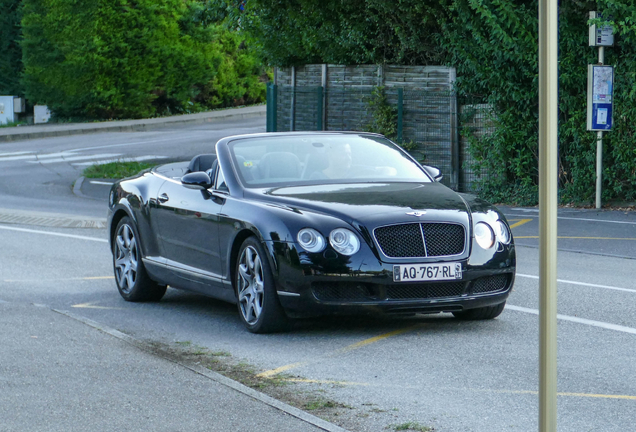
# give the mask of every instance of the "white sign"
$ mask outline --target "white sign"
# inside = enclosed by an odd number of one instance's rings
[[[599,26],[592,24],[589,28],[589,46],[613,46],[614,42],[613,27],[607,25]],[[600,19],[603,17],[597,12],[590,12],[589,16],[590,20],[596,19]]]

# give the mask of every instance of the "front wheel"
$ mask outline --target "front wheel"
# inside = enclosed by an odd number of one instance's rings
[[[287,318],[278,299],[272,274],[266,254],[259,242],[254,237],[250,237],[245,240],[240,249],[235,272],[235,280],[239,314],[244,324],[249,331],[255,333],[268,333],[283,330],[287,324]]]
[[[505,301],[501,303],[491,306],[466,310],[461,312],[453,312],[453,314],[456,318],[464,320],[484,320],[493,319],[499,316],[503,311],[505,307],[506,302]]]
[[[158,284],[149,277],[141,259],[142,254],[139,243],[139,239],[132,221],[128,216],[121,218],[116,229],[116,234],[113,243],[113,264],[116,283],[121,296],[126,300],[131,302],[152,301],[158,301],[162,298],[166,291],[167,287],[163,285]]]

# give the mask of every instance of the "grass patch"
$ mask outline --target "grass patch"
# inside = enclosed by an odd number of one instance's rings
[[[19,126],[23,125],[27,125],[27,122],[23,121],[19,121],[17,122],[9,122],[1,124],[0,123],[0,128],[16,127]]]
[[[397,425],[396,425],[392,428],[396,431],[408,431],[427,432],[431,432],[435,430],[431,427],[425,426],[420,424],[416,422],[408,422]]]
[[[133,161],[129,162],[118,161],[110,163],[98,165],[93,165],[86,168],[83,173],[83,176],[87,178],[98,178],[119,179],[135,175],[141,171],[156,166],[152,163],[138,162]]]

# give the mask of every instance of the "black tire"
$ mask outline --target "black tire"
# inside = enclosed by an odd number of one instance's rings
[[[453,315],[457,318],[463,320],[484,320],[493,319],[499,316],[503,311],[505,307],[506,302],[505,301],[501,303],[491,306],[466,310],[461,312],[453,312]]]
[[[241,246],[236,264],[234,281],[239,315],[246,328],[253,333],[269,333],[284,330],[288,327],[288,319],[279,301],[272,273],[266,253],[255,237],[248,237]]]
[[[159,284],[152,280],[148,275],[143,264],[139,238],[136,228],[129,217],[125,216],[119,222],[116,228],[112,246],[113,262],[113,266],[116,283],[120,294],[126,301],[134,302],[155,301],[159,301],[165,294],[167,287]]]

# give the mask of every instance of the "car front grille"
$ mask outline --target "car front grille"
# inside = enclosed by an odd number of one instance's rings
[[[450,223],[410,223],[376,228],[373,233],[382,251],[387,257],[396,258],[433,257],[459,255],[465,250],[465,230],[462,225]]]
[[[450,282],[419,284],[392,284],[388,285],[372,284],[362,284],[350,282],[313,282],[312,289],[315,298],[321,301],[331,302],[344,301],[362,302],[369,301],[402,300],[427,299],[450,297],[457,297],[464,294],[466,282]]]
[[[387,288],[387,299],[424,299],[444,297],[454,297],[462,295],[464,291],[465,283],[461,282],[454,282],[450,283],[423,284],[409,285],[389,285]]]
[[[478,279],[473,282],[472,291],[474,294],[483,293],[494,292],[504,290],[507,288],[509,277],[507,274],[501,274],[492,276],[482,277]]]

